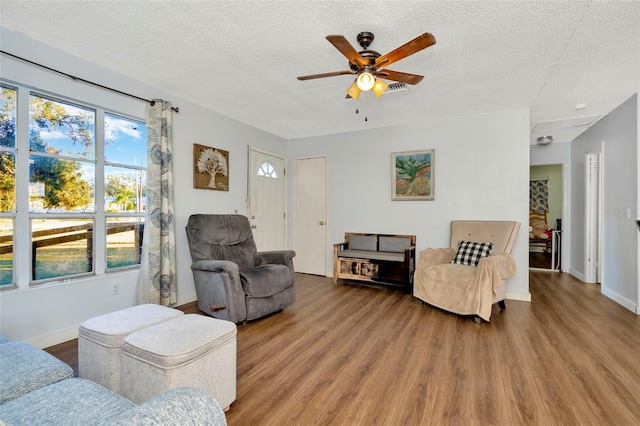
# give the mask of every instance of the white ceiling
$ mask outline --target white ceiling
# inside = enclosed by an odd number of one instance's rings
[[[84,59],[286,139],[398,125],[518,108],[531,108],[531,141],[542,135],[553,135],[555,142],[568,142],[587,128],[575,126],[607,114],[640,90],[640,2],[636,1],[274,1],[0,1],[0,25]],[[437,44],[389,66],[393,70],[424,75],[424,80],[406,93],[375,98],[370,94],[359,101],[345,99],[345,91],[354,79],[349,75],[299,82],[296,76],[348,69],[347,61],[324,37],[330,34],[344,35],[358,50],[356,35],[362,31],[372,31],[376,36],[370,48],[384,54],[426,31],[436,36]],[[10,52],[28,58],[30,52]],[[585,109],[575,111],[577,104],[587,104]]]

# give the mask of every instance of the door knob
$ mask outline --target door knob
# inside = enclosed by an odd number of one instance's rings
[[[251,215],[251,219],[255,219],[255,215]]]
[[[254,229],[258,226],[254,225],[249,226],[253,229]]]
[[[324,221],[319,221],[319,225],[324,225],[325,224]]]

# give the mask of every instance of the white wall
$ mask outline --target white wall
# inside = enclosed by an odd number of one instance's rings
[[[528,280],[529,126],[529,111],[524,109],[373,130],[323,136],[290,141],[288,153],[291,170],[295,158],[313,155],[328,155],[328,221],[327,272],[332,272],[332,244],[343,240],[344,232],[364,232],[416,234],[418,251],[428,247],[449,247],[450,220],[515,220],[523,223],[512,252],[519,271],[508,282],[508,298],[530,300]],[[391,153],[435,148],[435,201],[391,201]],[[289,185],[291,202],[293,185]],[[289,235],[292,241],[292,229]]]
[[[238,122],[137,81],[98,67],[27,38],[20,34],[1,28],[0,47],[4,50],[79,77],[148,99],[163,98],[180,108],[180,112],[173,115],[175,205],[177,261],[178,305],[195,300],[195,289],[190,268],[191,262],[184,229],[189,216],[194,213],[246,213],[248,145],[281,155],[286,155],[286,141]],[[26,341],[41,347],[53,345],[76,337],[78,324],[86,319],[100,314],[135,305],[138,270],[122,273],[115,273],[63,283],[42,285],[36,288],[22,288],[0,292],[0,333],[9,339]],[[144,119],[145,103],[90,86],[2,55],[1,78],[6,82],[16,82],[50,93]],[[192,154],[194,143],[220,148],[230,152],[230,188],[228,192],[193,189]],[[111,290],[113,284],[119,284],[120,294],[112,297]],[[26,259],[17,258],[16,263]]]
[[[636,94],[581,135],[572,142],[572,182],[571,247],[571,273],[579,278],[584,277],[586,267],[584,246],[585,236],[585,158],[587,154],[602,146],[604,159],[603,196],[603,231],[602,292],[606,295],[634,312],[638,312],[639,299],[638,282],[638,231],[634,221],[638,218],[638,147],[640,143],[638,129],[638,106],[639,98]],[[629,218],[627,211],[631,213]]]
[[[561,268],[564,273],[570,271],[571,251],[571,201],[572,187],[571,178],[572,174],[571,169],[571,142],[555,143],[547,145],[530,145],[530,165],[535,166],[558,164],[562,165],[562,214],[563,222],[561,255],[562,257]]]

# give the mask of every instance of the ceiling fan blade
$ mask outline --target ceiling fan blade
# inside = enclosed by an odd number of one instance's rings
[[[374,69],[376,69],[382,66],[387,66],[417,52],[435,44],[436,42],[435,37],[431,34],[427,32],[417,37],[392,51],[376,59]]]
[[[358,66],[360,68],[364,68],[365,61],[350,43],[346,39],[343,35],[329,35],[325,38],[336,47],[349,61],[351,63]]]
[[[298,80],[307,80],[321,78],[337,76],[342,75],[353,74],[353,72],[349,70],[342,70],[344,71],[340,71],[325,73],[311,75],[301,76],[297,77]]]
[[[420,75],[413,74],[394,71],[386,69],[383,69],[376,72],[376,76],[382,78],[400,82],[414,85],[419,83],[424,77]]]

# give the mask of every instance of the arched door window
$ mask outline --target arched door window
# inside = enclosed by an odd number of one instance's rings
[[[275,169],[272,164],[268,162],[265,162],[260,165],[260,167],[258,171],[258,176],[262,176],[264,177],[276,179],[278,178],[277,173]]]

